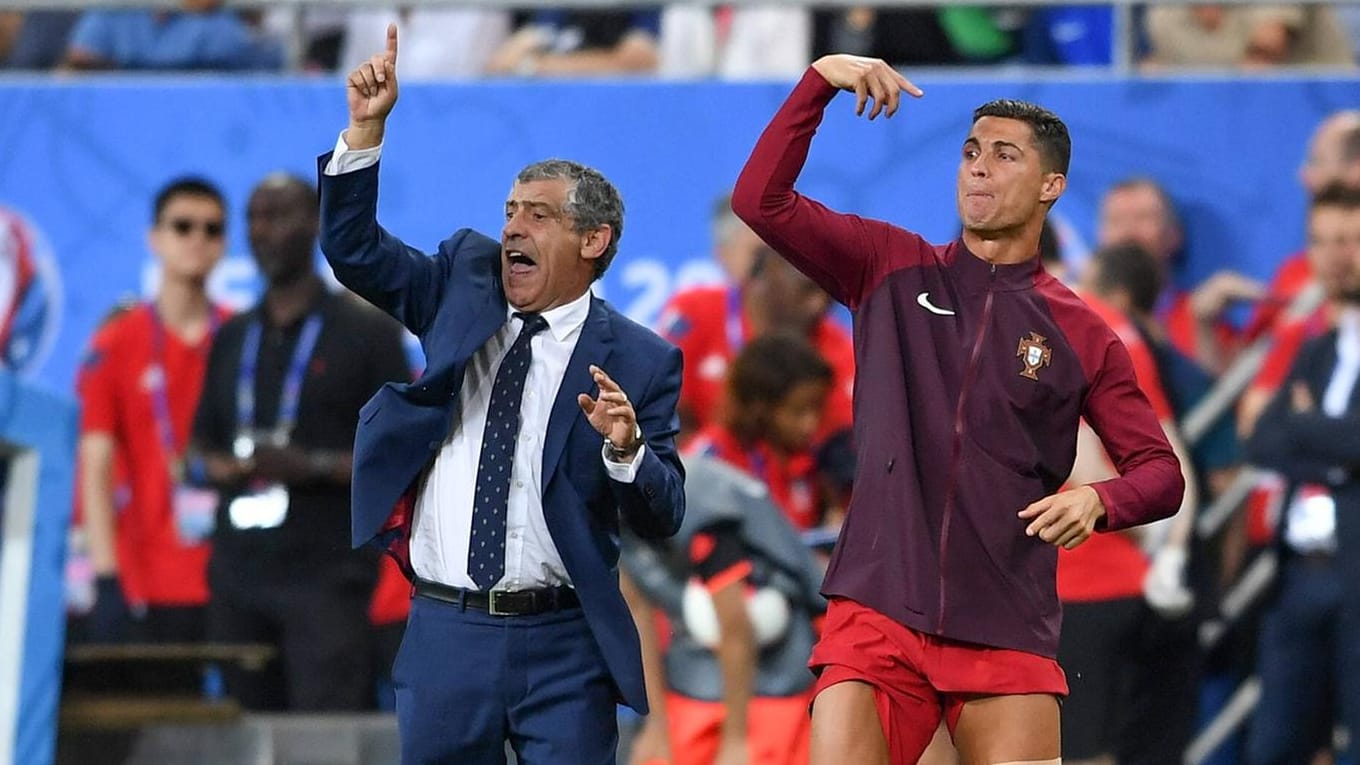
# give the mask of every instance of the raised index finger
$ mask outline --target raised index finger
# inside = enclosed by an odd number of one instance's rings
[[[915,97],[921,97],[925,94],[921,89],[894,69],[892,72],[900,89]]]
[[[396,23],[388,24],[386,40],[386,48],[385,55],[389,62],[395,64],[397,59],[398,49],[398,33]]]

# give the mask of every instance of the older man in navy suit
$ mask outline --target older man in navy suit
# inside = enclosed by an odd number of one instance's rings
[[[555,159],[530,165],[520,172],[506,201],[501,243],[466,228],[454,233],[431,258],[406,246],[376,224],[378,161],[386,120],[397,98],[397,31],[390,26],[386,50],[350,73],[347,88],[350,122],[333,153],[321,157],[322,249],[342,282],[418,334],[427,357],[427,372],[413,384],[385,386],[363,409],[354,452],[353,543],[377,543],[395,556],[415,584],[412,611],[393,672],[404,763],[503,763],[507,740],[524,764],[614,763],[617,700],[647,711],[637,635],[617,585],[620,522],[649,538],[674,534],[683,516],[683,470],[674,448],[681,353],[588,292],[616,252],[624,210],[617,191],[598,171]]]

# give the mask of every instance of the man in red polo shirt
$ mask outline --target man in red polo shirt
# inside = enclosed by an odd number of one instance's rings
[[[1230,361],[1240,345],[1236,330],[1223,317],[1224,311],[1235,302],[1258,300],[1264,294],[1264,286],[1234,270],[1221,270],[1192,290],[1176,288],[1170,277],[1184,246],[1184,234],[1172,200],[1163,187],[1152,178],[1134,177],[1117,183],[1107,191],[1101,203],[1098,239],[1101,247],[1130,243],[1139,245],[1158,258],[1164,272],[1164,286],[1155,313],[1174,347],[1209,371],[1221,371]]]
[[[718,260],[733,281],[732,285],[696,287],[676,293],[660,314],[657,332],[681,349],[686,359],[679,408],[683,432],[693,433],[716,419],[722,403],[724,382],[733,359],[747,342],[770,331],[781,330],[804,334],[832,367],[836,378],[826,406],[818,440],[850,427],[854,366],[853,346],[849,333],[829,315],[830,299],[815,283],[777,257],[752,231],[733,214],[725,199],[715,207],[714,227]]]
[[[205,575],[215,498],[185,485],[184,449],[201,389],[213,333],[227,311],[210,303],[205,281],[225,250],[225,203],[217,188],[205,180],[187,177],[168,184],[156,197],[148,242],[161,267],[161,283],[154,298],[111,320],[93,337],[77,383],[81,402],[80,491],[84,526],[96,579],[96,600],[91,618],[91,638],[102,642],[124,638],[181,642],[202,639],[203,609],[208,597]],[[124,465],[132,494],[124,510],[115,514],[115,463]],[[126,604],[132,604],[136,620],[128,624]]]

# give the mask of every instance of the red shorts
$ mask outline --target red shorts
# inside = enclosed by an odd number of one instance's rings
[[[1031,653],[961,642],[920,633],[852,600],[834,597],[830,602],[822,635],[813,652],[808,665],[818,677],[814,694],[843,681],[861,681],[873,687],[880,721],[887,739],[892,762],[915,762],[932,738],[943,716],[952,732],[966,700],[982,696],[1043,693],[1066,697],[1068,690],[1065,675],[1056,660]]]
[[[806,765],[810,755],[810,720],[808,711],[811,695],[807,693],[793,697],[752,697],[747,705],[748,761],[750,765]],[[710,765],[716,756],[720,745],[725,708],[722,703],[695,700],[675,693],[667,693],[668,731],[672,758],[670,765]]]

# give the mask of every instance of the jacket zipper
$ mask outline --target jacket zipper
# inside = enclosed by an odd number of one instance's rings
[[[996,264],[990,264],[988,286],[977,335],[971,351],[960,390],[957,406],[953,441],[939,547],[940,580],[936,634],[942,634],[945,626],[946,591],[945,582],[948,537],[955,497],[955,487],[958,475],[963,439],[965,432],[965,410],[968,393],[975,380],[977,366],[986,336],[993,304]]]

